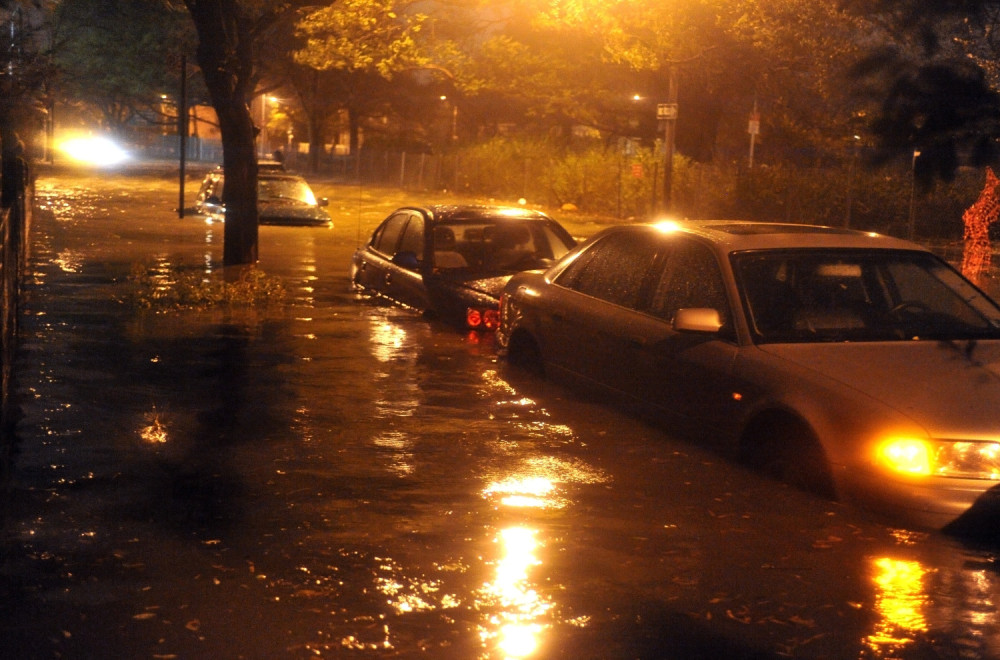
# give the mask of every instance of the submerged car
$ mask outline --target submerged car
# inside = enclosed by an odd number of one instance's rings
[[[671,431],[708,444],[767,473],[819,494],[874,507],[919,527],[964,529],[970,521],[995,514],[1000,494],[1000,307],[943,260],[918,245],[885,236],[817,226],[717,221],[623,226],[603,230],[546,272],[518,274],[508,282],[502,298],[498,348],[510,363],[594,389],[648,415]]]
[[[424,207],[404,207],[395,211],[376,228],[368,242],[353,254],[350,278],[356,287],[461,327],[478,330],[494,331],[498,321],[499,295],[505,283],[517,271],[548,268],[575,246],[575,241],[563,227],[544,213],[516,207],[462,205],[437,205]]]
[[[331,216],[322,208],[329,203],[325,198],[317,199],[307,181],[301,176],[282,171],[277,165],[262,164],[258,176],[258,223],[264,225],[332,226]],[[198,194],[195,207],[196,212],[214,221],[224,221],[225,211],[223,192],[225,182],[222,168],[217,168],[206,175]]]

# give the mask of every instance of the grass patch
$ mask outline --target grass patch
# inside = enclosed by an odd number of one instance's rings
[[[143,264],[133,264],[128,277],[125,301],[135,309],[150,309],[160,311],[188,309],[206,309],[220,306],[245,308],[270,306],[283,303],[287,292],[280,278],[270,276],[253,266],[236,269],[225,269],[208,273],[201,269],[152,269]]]

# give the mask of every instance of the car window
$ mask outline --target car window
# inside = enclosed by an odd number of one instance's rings
[[[312,206],[316,206],[316,199],[306,180],[290,177],[279,177],[275,178],[263,177],[258,179],[258,200],[263,201],[269,201],[280,200],[305,203]]]
[[[533,219],[529,220],[484,217],[473,220],[465,220],[438,224],[434,229],[435,249],[435,263],[440,268],[462,270],[464,275],[473,272],[485,274],[504,274],[523,270],[547,268],[572,248],[574,243],[571,237],[550,221]]]
[[[424,219],[416,213],[410,216],[409,221],[405,226],[397,252],[411,252],[415,254],[418,260],[423,260],[424,256]]]
[[[538,252],[541,257],[553,260],[557,260],[569,252],[575,245],[571,237],[564,231],[560,231],[561,227],[546,223],[539,225],[533,225],[536,235],[540,232],[541,236],[536,238],[538,245]]]
[[[587,249],[564,271],[554,280],[560,285],[615,304],[634,309],[638,307],[643,283],[661,249],[660,241],[651,241],[648,234],[639,232],[615,232],[608,235]]]
[[[705,246],[692,241],[677,239],[667,259],[661,276],[654,289],[650,304],[650,312],[659,317],[672,322],[677,310],[688,308],[709,308],[717,310],[724,325],[730,317],[723,279],[719,266],[710,250]]]
[[[932,254],[914,251],[804,249],[800,250],[765,251],[733,255],[734,270],[755,339],[759,342],[864,341],[1000,338],[1000,309],[970,283]]]
[[[408,213],[397,213],[386,220],[374,233],[371,243],[371,247],[380,253],[389,257],[394,255],[400,238],[410,214]]]

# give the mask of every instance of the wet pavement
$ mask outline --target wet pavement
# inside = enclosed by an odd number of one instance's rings
[[[381,219],[334,208],[335,229],[261,227],[260,268],[282,279],[288,291],[287,304],[256,310],[140,312],[123,303],[135,265],[166,280],[181,272],[210,274],[221,267],[222,227],[176,216],[175,181],[159,176],[87,176],[64,172],[40,178],[18,369],[24,413],[6,516],[0,567],[0,657],[19,658],[1000,658],[1000,583],[995,550],[907,529],[760,478],[638,420],[545,382],[505,370],[490,345],[402,310],[360,300],[348,289],[347,266],[357,239]]]

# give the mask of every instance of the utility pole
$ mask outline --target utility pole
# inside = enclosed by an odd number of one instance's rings
[[[673,167],[676,133],[676,120],[678,115],[677,90],[678,85],[677,80],[676,65],[670,63],[668,75],[668,87],[667,102],[657,106],[657,118],[664,122],[664,169],[662,186],[661,212],[669,212],[673,209],[672,189]]]
[[[187,146],[188,121],[188,108],[186,76],[187,65],[186,56],[182,54],[181,63],[181,70],[180,93],[178,108],[179,162],[179,194],[178,217],[183,219],[185,211],[186,150]]]

